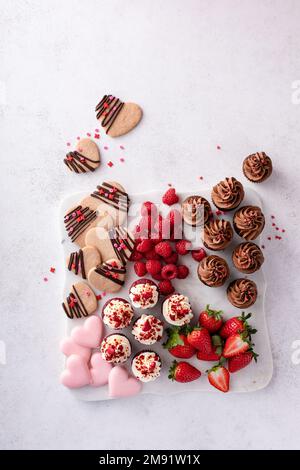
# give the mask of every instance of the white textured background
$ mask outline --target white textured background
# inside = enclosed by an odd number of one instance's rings
[[[292,102],[293,82],[300,79],[300,3],[296,0],[275,1],[117,0],[0,1],[0,57],[1,253],[1,309],[0,339],[6,343],[7,365],[0,365],[0,448],[117,448],[121,449],[182,448],[299,448],[300,367],[291,362],[292,342],[300,337],[299,310],[299,157],[300,105]],[[229,395],[217,394],[194,394],[163,398],[142,396],[127,400],[101,403],[78,403],[57,383],[62,361],[57,346],[64,330],[60,307],[63,274],[56,212],[61,198],[71,191],[90,189],[103,179],[112,177],[123,183],[129,192],[165,188],[168,181],[182,189],[210,185],[227,175],[241,177],[242,157],[257,150],[265,150],[273,159],[275,170],[273,178],[258,188],[263,199],[268,223],[264,235],[267,259],[265,269],[268,280],[267,311],[275,364],[274,378],[268,388],[254,394]],[[66,170],[62,163],[67,141],[74,143],[77,135],[83,135],[97,127],[93,110],[97,101],[107,91],[141,104],[145,113],[142,123],[136,131],[117,141],[105,138],[99,142],[103,150],[104,141],[110,148],[102,153],[104,163],[96,174],[77,177]],[[273,212],[280,227],[286,229],[283,241],[267,241],[267,235],[275,235],[269,220]],[[108,159],[116,163],[111,169],[106,166]],[[56,266],[56,274],[49,274],[50,266]],[[123,164],[118,161],[123,154],[126,160]]]

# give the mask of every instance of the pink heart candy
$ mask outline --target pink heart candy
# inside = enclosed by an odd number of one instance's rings
[[[129,376],[127,372],[123,367],[119,366],[114,366],[109,375],[108,381],[109,387],[109,395],[111,398],[122,397],[126,397],[138,394],[141,390],[143,384],[133,377]]]
[[[100,317],[96,315],[93,315],[85,320],[84,325],[76,327],[71,331],[71,336],[75,342],[81,346],[92,348],[95,348],[99,346],[102,335],[103,323]]]
[[[110,372],[113,368],[112,364],[107,362],[102,358],[101,353],[94,353],[91,358],[90,364],[91,382],[91,386],[96,387],[98,387],[104,385],[108,383],[108,379]]]
[[[81,357],[77,355],[73,354],[73,355],[69,356],[66,362],[66,369],[62,373],[60,377],[60,382],[65,386],[69,388],[79,388],[90,384],[91,380],[90,372],[87,364],[85,360]]]
[[[67,337],[62,340],[60,344],[60,349],[63,354],[67,356],[69,356],[73,354],[80,356],[87,362],[88,362],[91,356],[91,348],[88,348],[80,345],[75,342],[73,338],[69,337]]]

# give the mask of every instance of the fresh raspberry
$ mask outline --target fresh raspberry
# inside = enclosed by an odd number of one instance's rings
[[[189,274],[189,268],[187,266],[183,265],[179,265],[178,267],[177,265],[177,278],[180,279],[185,279]]]
[[[157,254],[154,248],[152,248],[152,249],[145,253],[145,258],[148,260],[160,260],[160,256]]]
[[[143,257],[142,253],[136,252],[138,251],[133,251],[130,257],[130,261],[139,261],[144,258]]]
[[[176,278],[177,276],[177,268],[176,266],[172,264],[168,264],[163,267],[161,271],[161,274],[164,280],[165,279],[170,280]]]
[[[167,258],[165,258],[165,262],[168,264],[174,264],[176,265],[178,261],[178,253],[175,252],[175,251]]]
[[[170,206],[178,202],[179,200],[179,199],[174,188],[169,188],[171,189],[168,189],[164,195],[163,194],[162,201],[163,203]]]
[[[147,201],[143,203],[141,209],[141,215],[144,216],[149,216],[152,218],[156,218],[157,216],[157,207],[154,203],[150,201]]]
[[[207,256],[207,255],[204,249],[202,248],[198,249],[200,250],[192,250],[191,252],[193,259],[199,262],[204,258]]]
[[[146,239],[144,240],[143,240],[137,245],[136,249],[138,252],[145,253],[150,250],[152,249],[153,245],[151,240],[150,239]]]
[[[160,282],[159,283],[158,285],[159,291],[162,295],[168,295],[172,294],[175,290],[172,284],[169,280],[164,280]]]
[[[158,274],[154,274],[153,273],[152,278],[158,281],[162,281],[163,279],[161,275],[161,273],[156,273]]]
[[[177,253],[181,255],[185,255],[188,254],[189,250],[190,250],[191,242],[181,239],[183,240],[178,241],[175,246]]]
[[[134,263],[134,269],[137,276],[142,277],[147,273],[146,265],[145,263],[141,261],[138,261]]]
[[[162,269],[161,262],[157,260],[148,260],[146,263],[146,268],[149,274],[154,275],[161,272],[161,267]]]
[[[172,253],[172,248],[170,244],[166,241],[163,241],[161,242],[155,246],[155,252],[162,257],[165,258],[169,257]]]

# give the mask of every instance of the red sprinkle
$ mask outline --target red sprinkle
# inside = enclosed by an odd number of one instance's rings
[[[80,138],[81,137],[77,136],[77,140],[80,140]]]
[[[284,233],[285,231],[285,229],[280,230]]]
[[[198,176],[199,180],[203,180],[203,176],[199,176],[199,178]]]
[[[100,134],[96,133],[95,132],[94,137],[95,139],[99,139],[100,138]]]
[[[113,162],[110,161],[106,164],[110,167],[112,167],[114,165]]]
[[[91,133],[88,132],[87,135],[89,137],[91,137]]]
[[[100,294],[96,296],[96,298],[98,301],[102,299],[102,296]]]
[[[266,238],[269,240],[271,240],[271,237]]]
[[[221,146],[219,145],[217,145],[217,149],[220,150],[221,148]]]
[[[71,143],[69,142],[67,142],[67,146],[71,146]]]
[[[272,226],[275,226],[277,224],[273,223],[272,222]]]
[[[53,267],[51,267],[50,270],[51,273],[55,273],[55,268]]]
[[[46,277],[43,278],[44,282],[48,282],[48,278]]]
[[[125,162],[125,159],[124,158],[120,158],[120,162]]]
[[[108,146],[104,146],[104,149],[107,150],[108,150],[109,147]]]
[[[265,245],[261,245],[261,248],[264,249],[265,249]]]
[[[120,149],[124,150],[126,148],[122,145],[120,145]]]
[[[99,133],[99,129],[95,129],[95,132],[98,133]]]
[[[169,185],[167,186],[172,187],[172,184],[170,183],[167,184]]]
[[[270,218],[275,219],[275,216],[273,215],[270,216],[272,217]]]

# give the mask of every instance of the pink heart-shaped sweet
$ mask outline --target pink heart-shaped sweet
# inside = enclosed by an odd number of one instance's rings
[[[82,346],[91,348],[95,348],[99,346],[102,335],[103,323],[100,317],[96,315],[93,315],[85,320],[84,325],[80,326],[74,328],[71,333],[71,337],[73,338],[76,343]]]
[[[91,380],[90,372],[87,364],[85,360],[80,356],[73,354],[67,358],[66,365],[66,369],[62,373],[60,377],[60,382],[65,386],[69,388],[79,388],[84,386],[90,384]]]
[[[108,379],[110,372],[113,367],[112,364],[107,362],[102,358],[101,353],[94,353],[91,358],[90,364],[91,382],[91,386],[96,387],[98,387],[104,385],[108,383]]]
[[[111,398],[132,396],[137,394],[141,391],[142,385],[138,380],[133,377],[129,376],[127,372],[123,367],[119,366],[114,366],[109,375],[108,381],[109,387],[109,395]]]
[[[69,356],[73,354],[80,356],[87,362],[88,362],[91,356],[91,348],[87,348],[76,343],[73,338],[69,337],[67,337],[62,340],[60,344],[60,349],[63,354],[67,356]]]

